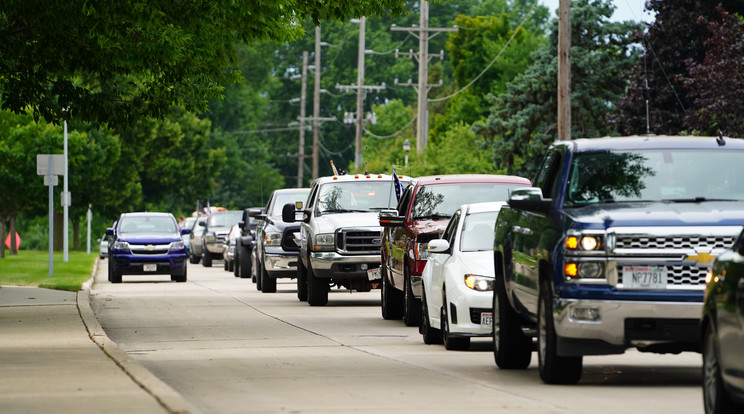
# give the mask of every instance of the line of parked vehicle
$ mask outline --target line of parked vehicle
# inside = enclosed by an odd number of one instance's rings
[[[449,350],[468,349],[471,337],[493,337],[495,363],[502,369],[525,369],[536,350],[542,381],[553,384],[573,384],[581,379],[583,356],[622,353],[629,347],[656,353],[702,352],[705,411],[709,413],[741,412],[744,401],[744,254],[744,180],[744,141],[724,138],[628,137],[576,140],[552,145],[533,182],[524,178],[499,175],[449,175],[422,177],[380,174],[340,175],[315,179],[309,189],[283,189],[274,191],[265,207],[215,213],[197,219],[180,233],[187,236],[190,262],[211,266],[214,259],[222,258],[225,270],[246,278],[250,276],[262,293],[275,293],[277,278],[295,278],[298,298],[312,306],[325,306],[333,288],[355,291],[381,290],[381,317],[418,327],[425,344],[441,343]],[[121,250],[124,234],[120,218],[108,255]],[[185,263],[182,277],[176,264],[164,267],[176,281],[185,281]],[[111,282],[120,282],[119,268],[110,264]],[[725,166],[715,176],[709,174],[710,166]],[[172,241],[171,250],[182,246]]]

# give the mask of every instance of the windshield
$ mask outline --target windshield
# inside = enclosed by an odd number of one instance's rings
[[[494,240],[494,230],[496,219],[498,215],[498,211],[489,212],[475,213],[467,215],[464,222],[461,237],[460,246],[460,250],[464,252],[483,251],[488,251],[493,250]]]
[[[461,204],[500,201],[507,201],[509,189],[524,187],[524,184],[491,183],[458,183],[456,184],[440,184],[423,186],[418,190],[413,203],[411,216],[414,220],[437,219],[450,218]]]
[[[233,211],[229,212],[219,213],[214,213],[209,216],[208,221],[208,227],[230,227],[235,224],[237,224],[241,221],[242,215],[242,211]]]
[[[125,217],[121,219],[119,230],[120,233],[177,233],[179,232],[177,224],[171,217],[165,216],[146,216],[142,217]]]
[[[354,181],[350,182],[338,182],[328,183],[322,186],[319,190],[317,208],[320,213],[336,212],[376,211],[387,209],[394,208],[397,202],[392,183],[392,181]]]
[[[744,165],[741,161],[743,155],[742,151],[720,150],[635,150],[619,152],[599,152],[579,154],[573,160],[564,202],[564,206],[579,206],[594,203],[650,201],[685,202],[693,202],[709,200],[728,200],[737,201],[744,200]]]
[[[281,216],[283,205],[291,203],[293,204],[298,201],[305,203],[309,192],[309,188],[306,192],[283,193],[275,194],[275,196],[271,210],[268,215],[273,217],[274,216]]]

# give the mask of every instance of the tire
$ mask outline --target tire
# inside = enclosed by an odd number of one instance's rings
[[[229,271],[230,270],[229,267],[229,262],[227,260],[223,260],[223,267],[225,271]]]
[[[532,339],[523,334],[521,327],[519,317],[509,304],[502,276],[497,259],[497,266],[493,300],[493,329],[494,359],[497,366],[502,369],[526,369],[530,364],[532,353]]]
[[[404,310],[403,319],[406,326],[418,326],[421,321],[421,311],[422,309],[421,300],[416,298],[415,297],[412,291],[410,273],[406,268],[404,282]]]
[[[425,292],[422,292],[422,301],[421,299],[422,307],[422,313],[421,322],[419,326],[419,331],[422,335],[423,342],[428,345],[435,344],[442,344],[442,335],[440,330],[436,329],[431,326],[431,322],[429,318],[428,305]]]
[[[543,281],[540,286],[538,308],[538,348],[539,370],[541,379],[548,384],[576,384],[581,379],[583,359],[581,356],[575,357],[558,356],[557,351],[557,336],[554,326],[551,288],[548,281]]]
[[[404,308],[404,300],[403,293],[391,286],[387,276],[386,268],[383,264],[380,269],[381,271],[381,310],[383,319],[388,320],[399,320],[403,318]]]
[[[300,258],[298,258],[297,279],[296,277],[297,289],[297,296],[299,301],[304,302],[308,301],[307,276],[307,270]]]
[[[470,337],[459,337],[451,336],[449,330],[449,320],[448,303],[446,299],[446,291],[443,290],[443,295],[442,306],[440,312],[440,327],[442,342],[446,350],[467,350],[470,345]]]
[[[262,266],[260,262],[257,260],[255,264],[254,271],[256,282],[256,287],[258,291],[262,291],[263,287],[263,282],[261,274],[261,270]]]
[[[213,259],[212,261],[212,256],[211,252],[207,251],[204,251],[202,261],[202,265],[205,267],[211,267],[212,265]]]
[[[122,281],[122,273],[116,270],[112,262],[109,268],[109,281],[112,283],[121,283]]]
[[[241,246],[237,259],[240,263],[236,267],[236,275],[239,275],[240,278],[247,278],[251,276],[253,267],[253,264],[251,260],[251,249],[245,246]]]
[[[258,268],[258,259],[256,255],[255,254],[255,250],[253,251],[251,255],[251,263],[252,265],[250,273],[252,282],[256,285],[258,283],[257,276],[256,272],[257,273],[256,269]]]
[[[261,277],[262,293],[276,293],[276,279],[270,277],[264,266],[261,266],[256,270],[260,272]]]
[[[184,267],[183,272],[180,274],[171,274],[171,280],[177,282],[182,283],[187,281],[187,267]]]
[[[234,272],[235,267],[235,263],[234,261],[230,261],[229,263],[228,261],[228,269],[226,269],[230,272]]]
[[[705,330],[702,344],[703,366],[703,398],[705,414],[717,414],[742,412],[744,407],[737,405],[732,399],[725,387],[721,373],[721,370],[717,340],[712,325],[709,323]]]
[[[242,249],[242,247],[238,245],[235,250],[235,254],[233,262],[232,270],[235,277],[240,277],[240,249]]]
[[[329,286],[326,280],[315,277],[312,268],[308,267],[307,272],[307,301],[310,306],[325,306],[328,301],[328,296]]]

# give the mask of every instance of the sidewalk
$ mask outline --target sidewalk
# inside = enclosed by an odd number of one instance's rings
[[[77,293],[29,287],[1,286],[0,291],[0,410],[3,414],[14,413],[73,413],[86,412],[109,413],[199,413],[197,409],[171,388],[146,370],[108,338],[96,319],[89,302],[89,285]]]

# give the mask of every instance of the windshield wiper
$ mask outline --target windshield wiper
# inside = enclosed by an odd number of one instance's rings
[[[697,197],[691,198],[669,199],[665,199],[661,200],[662,202],[675,203],[694,203],[710,201],[740,201],[733,199],[718,199],[708,198],[699,196]]]
[[[362,212],[369,212],[369,210],[353,209],[330,209],[322,211],[322,213],[343,213]]]

